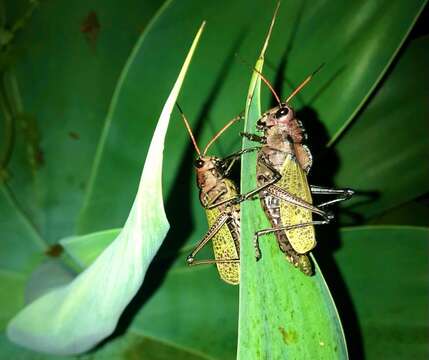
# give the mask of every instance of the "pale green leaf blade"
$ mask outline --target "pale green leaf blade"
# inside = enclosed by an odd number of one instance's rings
[[[204,22],[197,34],[159,119],[147,156],[136,197],[124,227],[113,243],[96,259],[94,263],[67,285],[55,289],[41,297],[22,310],[8,325],[7,332],[9,339],[18,344],[40,352],[56,354],[75,354],[87,351],[113,332],[122,312],[142,284],[147,269],[160,246],[169,228],[163,205],[162,188],[162,165],[164,141],[171,113],[204,26]]]
[[[346,359],[348,355],[343,331],[334,302],[321,272],[314,258],[315,275],[311,277],[306,276],[289,264],[284,255],[279,249],[274,236],[266,236],[261,239],[261,247],[264,257],[257,264],[252,240],[255,231],[271,227],[258,201],[243,202],[241,208],[241,242],[239,335],[238,346],[238,359]],[[245,132],[254,132],[257,119],[260,117],[260,81],[254,73],[250,84],[246,112]],[[243,193],[256,188],[256,153],[244,156],[242,163],[242,179],[241,188]],[[255,66],[258,71],[262,72],[264,57],[263,51]],[[243,149],[255,145],[244,138]]]
[[[59,242],[64,248],[67,253],[77,264],[83,268],[85,268],[91,264],[102,252],[106,248],[110,245],[119,234],[122,229],[118,228],[116,229],[111,229],[88,234],[86,235],[68,237],[60,240]]]

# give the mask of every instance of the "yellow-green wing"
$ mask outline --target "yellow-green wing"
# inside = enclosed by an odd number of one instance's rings
[[[224,224],[212,239],[214,256],[215,260],[235,260],[240,258],[236,248],[233,237],[229,229],[227,224]],[[239,283],[239,262],[228,262],[226,263],[218,263],[216,264],[220,277],[226,282],[234,285]],[[214,223],[221,214],[221,211],[217,208],[206,210],[206,213],[209,227]]]
[[[289,155],[286,159],[282,172],[282,177],[277,185],[299,198],[309,203],[312,203],[312,198],[306,175],[304,171],[293,156]],[[288,230],[286,234],[293,248],[299,253],[305,253],[313,249],[316,245],[314,226],[311,225],[300,228]],[[312,221],[312,215],[311,211],[304,208],[285,201],[281,201],[280,206],[280,213],[283,225],[294,225],[304,223],[308,223]]]

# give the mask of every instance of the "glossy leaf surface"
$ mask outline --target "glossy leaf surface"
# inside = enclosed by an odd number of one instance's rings
[[[429,96],[429,87],[427,86],[429,54],[427,50],[429,45],[429,36],[414,40],[405,50],[402,56],[367,106],[336,147],[342,165],[335,179],[338,184],[350,186],[359,192],[353,202],[347,204],[347,208],[364,218],[368,218],[388,209],[411,200],[429,191],[429,183],[426,178],[429,173],[429,163],[426,158],[429,151],[429,137],[422,134],[429,133],[429,108],[426,103]]]
[[[7,326],[7,335],[12,341],[36,351],[64,355],[81,353],[87,351],[113,332],[121,314],[141,286],[147,269],[162,243],[169,228],[164,209],[162,191],[162,165],[164,141],[172,111],[202,31],[203,25],[197,34],[176,81],[163,109],[153,136],[145,163],[136,197],[125,225],[117,237],[88,268],[67,285],[55,288],[33,301],[15,316]]]
[[[305,275],[291,265],[280,250],[273,235],[265,236],[260,239],[263,258],[257,263],[255,259],[255,249],[251,240],[256,231],[271,227],[258,200],[241,203],[242,232],[241,239],[239,340],[238,347],[238,359],[296,358],[347,359],[347,350],[340,320],[331,295],[315,260],[315,275],[311,277]],[[248,102],[246,108],[245,132],[255,133],[257,121],[260,117],[260,87],[261,81],[258,74],[254,72],[249,88]],[[243,157],[242,161],[241,188],[244,193],[256,188],[256,154]],[[264,60],[264,49],[255,67],[261,73]],[[243,139],[243,148],[254,146],[249,140]]]
[[[382,358],[395,359],[406,359],[410,357],[417,359],[426,359],[429,355],[429,347],[427,340],[429,309],[429,284],[428,275],[429,261],[427,256],[429,249],[429,232],[427,228],[399,226],[369,226],[367,227],[345,228],[341,231],[341,240],[343,245],[335,255],[342,276],[346,284],[359,320],[364,351],[362,355],[354,354],[369,360]],[[350,337],[349,341],[359,341]]]

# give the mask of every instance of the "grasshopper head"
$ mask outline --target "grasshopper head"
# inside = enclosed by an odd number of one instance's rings
[[[217,185],[218,180],[223,177],[221,170],[221,161],[219,158],[210,156],[199,156],[194,162],[195,167],[197,175],[197,184],[200,189],[210,189]]]
[[[276,136],[280,136],[284,139],[288,139],[294,143],[302,143],[306,138],[306,133],[301,121],[295,117],[295,113],[292,107],[282,102],[281,106],[276,107],[266,112],[257,122],[257,129],[263,131],[266,137],[269,138],[274,135]],[[268,139],[268,143],[270,143],[270,139]]]
[[[289,106],[285,104],[282,104],[279,106],[269,110],[258,120],[256,125],[258,129],[264,131],[268,128],[275,126],[282,125],[287,126],[295,118],[295,114],[293,109]]]
[[[260,77],[270,90],[274,96],[279,105],[276,107],[268,111],[257,121],[257,129],[264,131],[266,137],[270,129],[277,126],[279,129],[283,128],[281,132],[285,133],[286,137],[294,143],[301,143],[306,138],[305,131],[300,121],[295,118],[295,114],[292,108],[288,105],[291,100],[295,96],[309,83],[312,78],[323,66],[323,63],[299,85],[292,92],[284,101],[282,101],[269,81],[264,77],[262,73],[255,69],[253,70],[258,73]],[[279,131],[273,131],[278,133]]]

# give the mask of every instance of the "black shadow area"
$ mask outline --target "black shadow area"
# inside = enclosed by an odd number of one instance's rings
[[[347,341],[348,348],[351,359],[364,359],[363,339],[356,311],[350,293],[335,261],[333,254],[341,247],[341,243],[339,231],[340,225],[334,220],[331,224],[317,227],[317,231],[318,245],[314,252],[333,295],[342,323]],[[347,164],[340,164],[340,159],[334,148],[325,148],[329,140],[329,135],[325,127],[314,109],[308,106],[301,109],[297,112],[297,117],[302,121],[309,136],[307,143],[313,155],[313,164],[309,179],[309,183],[313,185],[335,188],[334,179],[334,175],[339,170],[340,165],[347,166]],[[313,202],[317,204],[329,199],[327,195],[319,195],[313,197]],[[334,212],[336,220],[340,212],[338,206],[333,206],[328,209]]]

